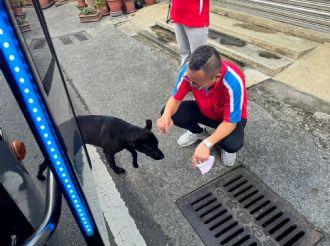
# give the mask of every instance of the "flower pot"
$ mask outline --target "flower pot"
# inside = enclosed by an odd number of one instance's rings
[[[71,2],[73,0],[55,0],[55,6],[60,6],[67,3]]]
[[[103,17],[104,16],[109,15],[109,8],[107,4],[105,4],[97,6],[97,8]]]
[[[32,0],[26,0],[26,6],[32,6],[33,4]]]
[[[54,0],[39,0],[39,2],[41,6],[42,9],[48,8],[54,4]]]
[[[94,22],[99,21],[102,17],[101,13],[98,10],[95,14],[85,15],[80,14],[79,17],[81,23],[88,22]]]
[[[20,16],[24,15],[23,12],[22,8],[20,7],[16,7],[15,9],[14,7],[15,15],[16,16]]]
[[[127,13],[131,13],[136,12],[135,4],[134,0],[124,0],[125,8]]]
[[[113,17],[115,17],[119,16],[123,14],[122,10],[116,12],[110,11],[110,15]]]
[[[147,5],[151,5],[155,3],[157,1],[153,0],[144,0],[145,4]]]
[[[82,8],[86,6],[86,4],[85,0],[77,0],[78,6],[78,8]]]
[[[107,3],[108,1],[108,5],[110,9],[110,15],[111,13],[111,12],[116,13],[121,12],[122,10],[122,4],[121,0],[108,0]]]
[[[22,33],[25,32],[30,31],[31,30],[30,23],[27,21],[26,20],[23,24],[19,25],[19,28]]]

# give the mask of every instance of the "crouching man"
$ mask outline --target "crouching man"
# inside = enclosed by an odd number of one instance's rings
[[[168,133],[171,127],[174,125],[187,130],[177,141],[179,146],[184,147],[191,145],[199,140],[203,140],[196,148],[192,157],[192,163],[193,167],[209,158],[211,149],[216,145],[221,149],[221,160],[223,165],[229,166],[233,166],[236,158],[236,152],[243,146],[244,130],[247,120],[247,94],[244,75],[235,65],[227,61],[222,61],[218,52],[212,47],[206,45],[198,47],[192,54],[188,63],[184,65],[179,75],[178,80],[172,95],[167,102],[161,113],[161,117],[157,121],[157,127],[163,133]],[[215,129],[214,133],[210,135],[199,125],[205,125]],[[189,92],[192,92],[195,100],[183,100]]]

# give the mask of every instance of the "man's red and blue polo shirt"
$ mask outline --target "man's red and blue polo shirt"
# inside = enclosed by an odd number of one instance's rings
[[[212,88],[199,90],[191,86],[189,82],[184,79],[188,68],[188,64],[185,65],[180,72],[177,83],[173,91],[173,95],[176,100],[183,100],[190,91],[192,92],[201,111],[205,116],[213,120],[235,123],[239,122],[243,119],[247,119],[248,115],[247,110],[247,94],[244,75],[238,67],[228,61],[222,61],[221,75],[219,79]]]

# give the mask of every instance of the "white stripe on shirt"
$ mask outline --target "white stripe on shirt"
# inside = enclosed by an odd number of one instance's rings
[[[244,95],[244,85],[242,79],[234,70],[229,67],[228,68],[228,69],[234,77],[238,80],[241,90],[241,96],[240,109],[242,110]]]

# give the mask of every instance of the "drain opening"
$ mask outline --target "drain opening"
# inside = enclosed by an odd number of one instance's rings
[[[204,224],[208,224],[214,220],[218,218],[222,215],[226,213],[228,211],[225,209],[221,211],[220,212],[213,216],[209,219],[204,222]],[[233,217],[231,215],[230,214],[229,218]]]
[[[254,185],[249,185],[249,186],[240,191],[233,195],[235,198],[247,191],[251,189],[253,186]]]
[[[262,218],[269,214],[276,209],[276,206],[274,206],[270,208],[258,216],[256,218],[257,221],[261,220]]]
[[[69,35],[62,35],[64,36],[60,36],[59,38],[64,45],[72,44],[74,42],[70,39]]]
[[[249,198],[253,196],[259,192],[258,190],[255,190],[253,191],[244,197],[237,201],[240,203],[241,203]],[[252,204],[252,201],[250,205],[253,205],[255,203],[253,202]]]
[[[215,198],[212,199],[208,201],[206,201],[206,203],[201,205],[194,210],[197,212],[213,203],[214,202],[218,200]]]
[[[271,229],[269,231],[270,234],[272,234],[276,232],[278,230],[283,226],[289,222],[290,220],[291,219],[287,218],[283,220],[278,224]]]
[[[210,227],[210,229],[211,231],[217,228],[231,219],[232,219],[232,215],[230,215],[226,217],[225,218],[214,225]]]
[[[192,203],[191,202],[191,206],[193,206],[206,198],[212,195],[212,193],[207,193],[206,195],[197,200]]]
[[[251,236],[249,235],[247,235],[245,236],[238,241],[231,246],[238,246],[242,244],[251,238]]]
[[[294,244],[292,243],[295,243],[299,241],[305,234],[306,233],[302,231],[298,233],[294,236],[294,237],[284,244],[283,246],[290,246]]]
[[[216,232],[215,237],[217,237],[217,238],[221,235],[225,233],[238,225],[238,222],[233,222],[233,223],[229,225],[217,233]]]
[[[88,36],[88,34],[84,32],[79,32],[75,33],[72,35],[80,41],[85,41],[89,39]]]
[[[233,239],[244,231],[244,229],[242,228],[240,229],[239,229],[236,231],[231,235],[226,238],[222,241],[219,243],[222,245],[224,245]]]
[[[277,241],[280,241],[287,236],[297,228],[297,227],[298,226],[295,225],[291,226],[278,236],[274,239]]]
[[[227,191],[230,192],[231,192],[238,188],[244,184],[248,183],[247,182],[247,180],[245,180],[241,182],[232,188]]]
[[[229,183],[224,184],[224,187],[226,187],[231,184],[235,182],[244,176],[240,175],[239,176],[228,182]]]
[[[293,245],[297,246],[314,245],[321,239],[321,233],[313,229],[313,227],[286,204],[286,202],[269,189],[258,179],[247,170],[243,168],[238,168],[216,179],[208,184],[180,199],[176,203],[206,245],[232,245],[236,246],[240,245],[244,246],[267,245]]]
[[[41,49],[45,47],[46,45],[46,40],[44,39],[35,39],[31,41],[30,48],[33,50]]]
[[[283,215],[283,212],[280,212],[278,213],[261,225],[264,227],[266,227],[274,222]]]
[[[266,201],[254,209],[249,212],[252,214],[254,214],[267,205],[271,203],[270,202],[269,200],[267,201]]]
[[[209,209],[199,216],[202,218],[206,216],[208,214],[214,211],[220,207],[222,206],[222,204],[218,204],[214,206]]]

